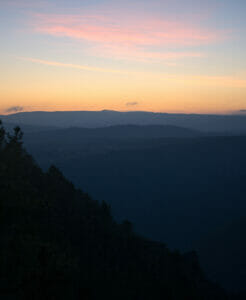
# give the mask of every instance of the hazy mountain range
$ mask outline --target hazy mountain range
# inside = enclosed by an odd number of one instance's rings
[[[209,280],[202,270],[195,252],[181,254],[177,251],[172,251],[164,244],[147,239],[135,233],[131,222],[126,220],[118,224],[112,216],[110,206],[104,201],[100,202],[93,199],[86,193],[74,187],[55,166],[50,166],[47,172],[42,171],[23,147],[21,132],[17,127],[13,134],[7,134],[0,123],[0,195],[1,203],[0,234],[1,238],[0,257],[0,299],[33,299],[37,300],[52,299],[70,299],[79,300],[83,299],[132,300],[161,300],[165,299],[174,300],[236,300],[245,299],[245,293],[232,293],[223,289],[217,284]],[[117,190],[116,198],[123,191]],[[85,172],[81,168],[80,175]],[[141,206],[137,210],[142,211]]]
[[[24,134],[24,145],[45,170],[52,164],[59,167],[70,180],[85,191],[90,193],[95,199],[107,201],[111,205],[114,216],[120,221],[126,218],[131,220],[138,233],[163,242],[172,248],[184,250],[197,250],[203,267],[210,277],[219,282],[225,287],[233,289],[243,289],[245,282],[246,258],[240,249],[244,249],[246,232],[246,226],[237,227],[229,225],[240,220],[246,220],[246,207],[245,196],[243,192],[246,179],[246,136],[204,136],[199,132],[171,126],[134,126],[130,125],[93,129],[73,128],[32,132]],[[229,242],[237,235],[238,239],[235,245]],[[240,221],[243,226],[245,221]],[[214,253],[218,254],[215,258]]]
[[[246,278],[246,259],[244,252],[246,241],[246,205],[244,192],[246,177],[246,130],[246,117],[240,116],[175,115],[134,112],[125,113],[102,111],[102,112],[22,113],[3,117],[4,122],[9,129],[15,125],[20,125],[25,132],[24,145],[45,170],[52,164],[57,165],[75,185],[90,193],[95,199],[107,201],[111,205],[113,214],[119,222],[126,218],[131,220],[138,233],[148,237],[165,243],[172,248],[183,250],[197,250],[202,266],[209,276],[227,288],[239,290],[245,288]],[[118,123],[129,120],[135,115],[142,116],[135,122],[148,122],[153,125],[134,125],[132,121],[123,125],[113,125],[118,114],[124,116]],[[107,119],[109,127],[102,121]],[[83,128],[81,124],[87,124],[87,128]],[[182,128],[181,123],[188,125]],[[150,122],[152,116],[153,124]]]
[[[216,115],[194,114],[177,114],[159,113],[135,111],[129,112],[124,112],[104,110],[102,111],[75,111],[53,112],[24,112],[0,117],[3,121],[21,125],[29,125],[41,127],[80,127],[93,128],[117,125],[170,125],[188,128],[203,131],[238,133],[246,133],[246,115]]]

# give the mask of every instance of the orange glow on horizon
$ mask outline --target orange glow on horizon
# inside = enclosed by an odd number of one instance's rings
[[[13,78],[11,81],[5,80],[4,87],[0,89],[0,98],[3,99],[0,104],[0,110],[2,114],[8,110],[10,102],[14,106],[21,106],[25,110],[101,110],[105,109],[125,111],[130,110],[137,110],[159,112],[205,113],[220,113],[237,110],[241,109],[244,105],[246,90],[246,80],[242,78],[235,78],[227,76],[206,76],[170,75],[162,73],[141,72],[137,71],[128,72],[114,69],[107,69],[90,66],[78,65],[67,63],[30,58],[18,58],[19,64],[28,63],[28,67],[23,75],[14,82],[15,89],[13,91]],[[66,72],[60,72],[66,68]],[[237,99],[233,102],[229,99]],[[128,103],[134,103],[134,105],[128,105]],[[213,100],[216,94],[216,101]],[[27,82],[32,82],[31,86]]]

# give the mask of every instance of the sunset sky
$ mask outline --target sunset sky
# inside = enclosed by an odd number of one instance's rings
[[[246,109],[246,0],[240,0],[123,0],[46,0],[42,1],[16,0],[0,0],[0,33],[1,37],[0,58],[0,114],[38,110],[96,110],[109,109],[125,111],[130,110],[140,110],[166,112],[204,113],[237,113]]]

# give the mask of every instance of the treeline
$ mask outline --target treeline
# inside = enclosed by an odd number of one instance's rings
[[[233,299],[216,285],[206,280],[201,270],[195,253],[189,253],[182,255],[177,252],[171,252],[165,245],[147,240],[135,234],[129,221],[117,224],[111,215],[110,208],[105,202],[100,203],[91,199],[89,195],[75,188],[62,174],[55,166],[51,166],[45,174],[35,163],[32,158],[25,150],[22,144],[22,133],[20,128],[16,127],[13,134],[8,134],[0,122],[0,235],[1,239],[0,250],[0,299],[51,299],[100,299],[149,300],[168,299],[172,300],[185,299],[189,300],[228,299]]]

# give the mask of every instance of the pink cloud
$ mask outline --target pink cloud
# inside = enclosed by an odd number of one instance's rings
[[[89,43],[92,48],[97,48],[100,53],[106,55],[113,55],[124,58],[155,59],[175,59],[187,57],[201,57],[202,53],[190,52],[169,52],[157,50],[161,48],[175,47],[175,49],[193,46],[198,46],[213,43],[221,38],[219,33],[200,28],[187,24],[165,20],[152,18],[145,19],[136,17],[134,19],[130,18],[122,18],[117,19],[111,16],[93,15],[53,15],[35,14],[34,28],[37,32],[58,37],[65,37]]]

